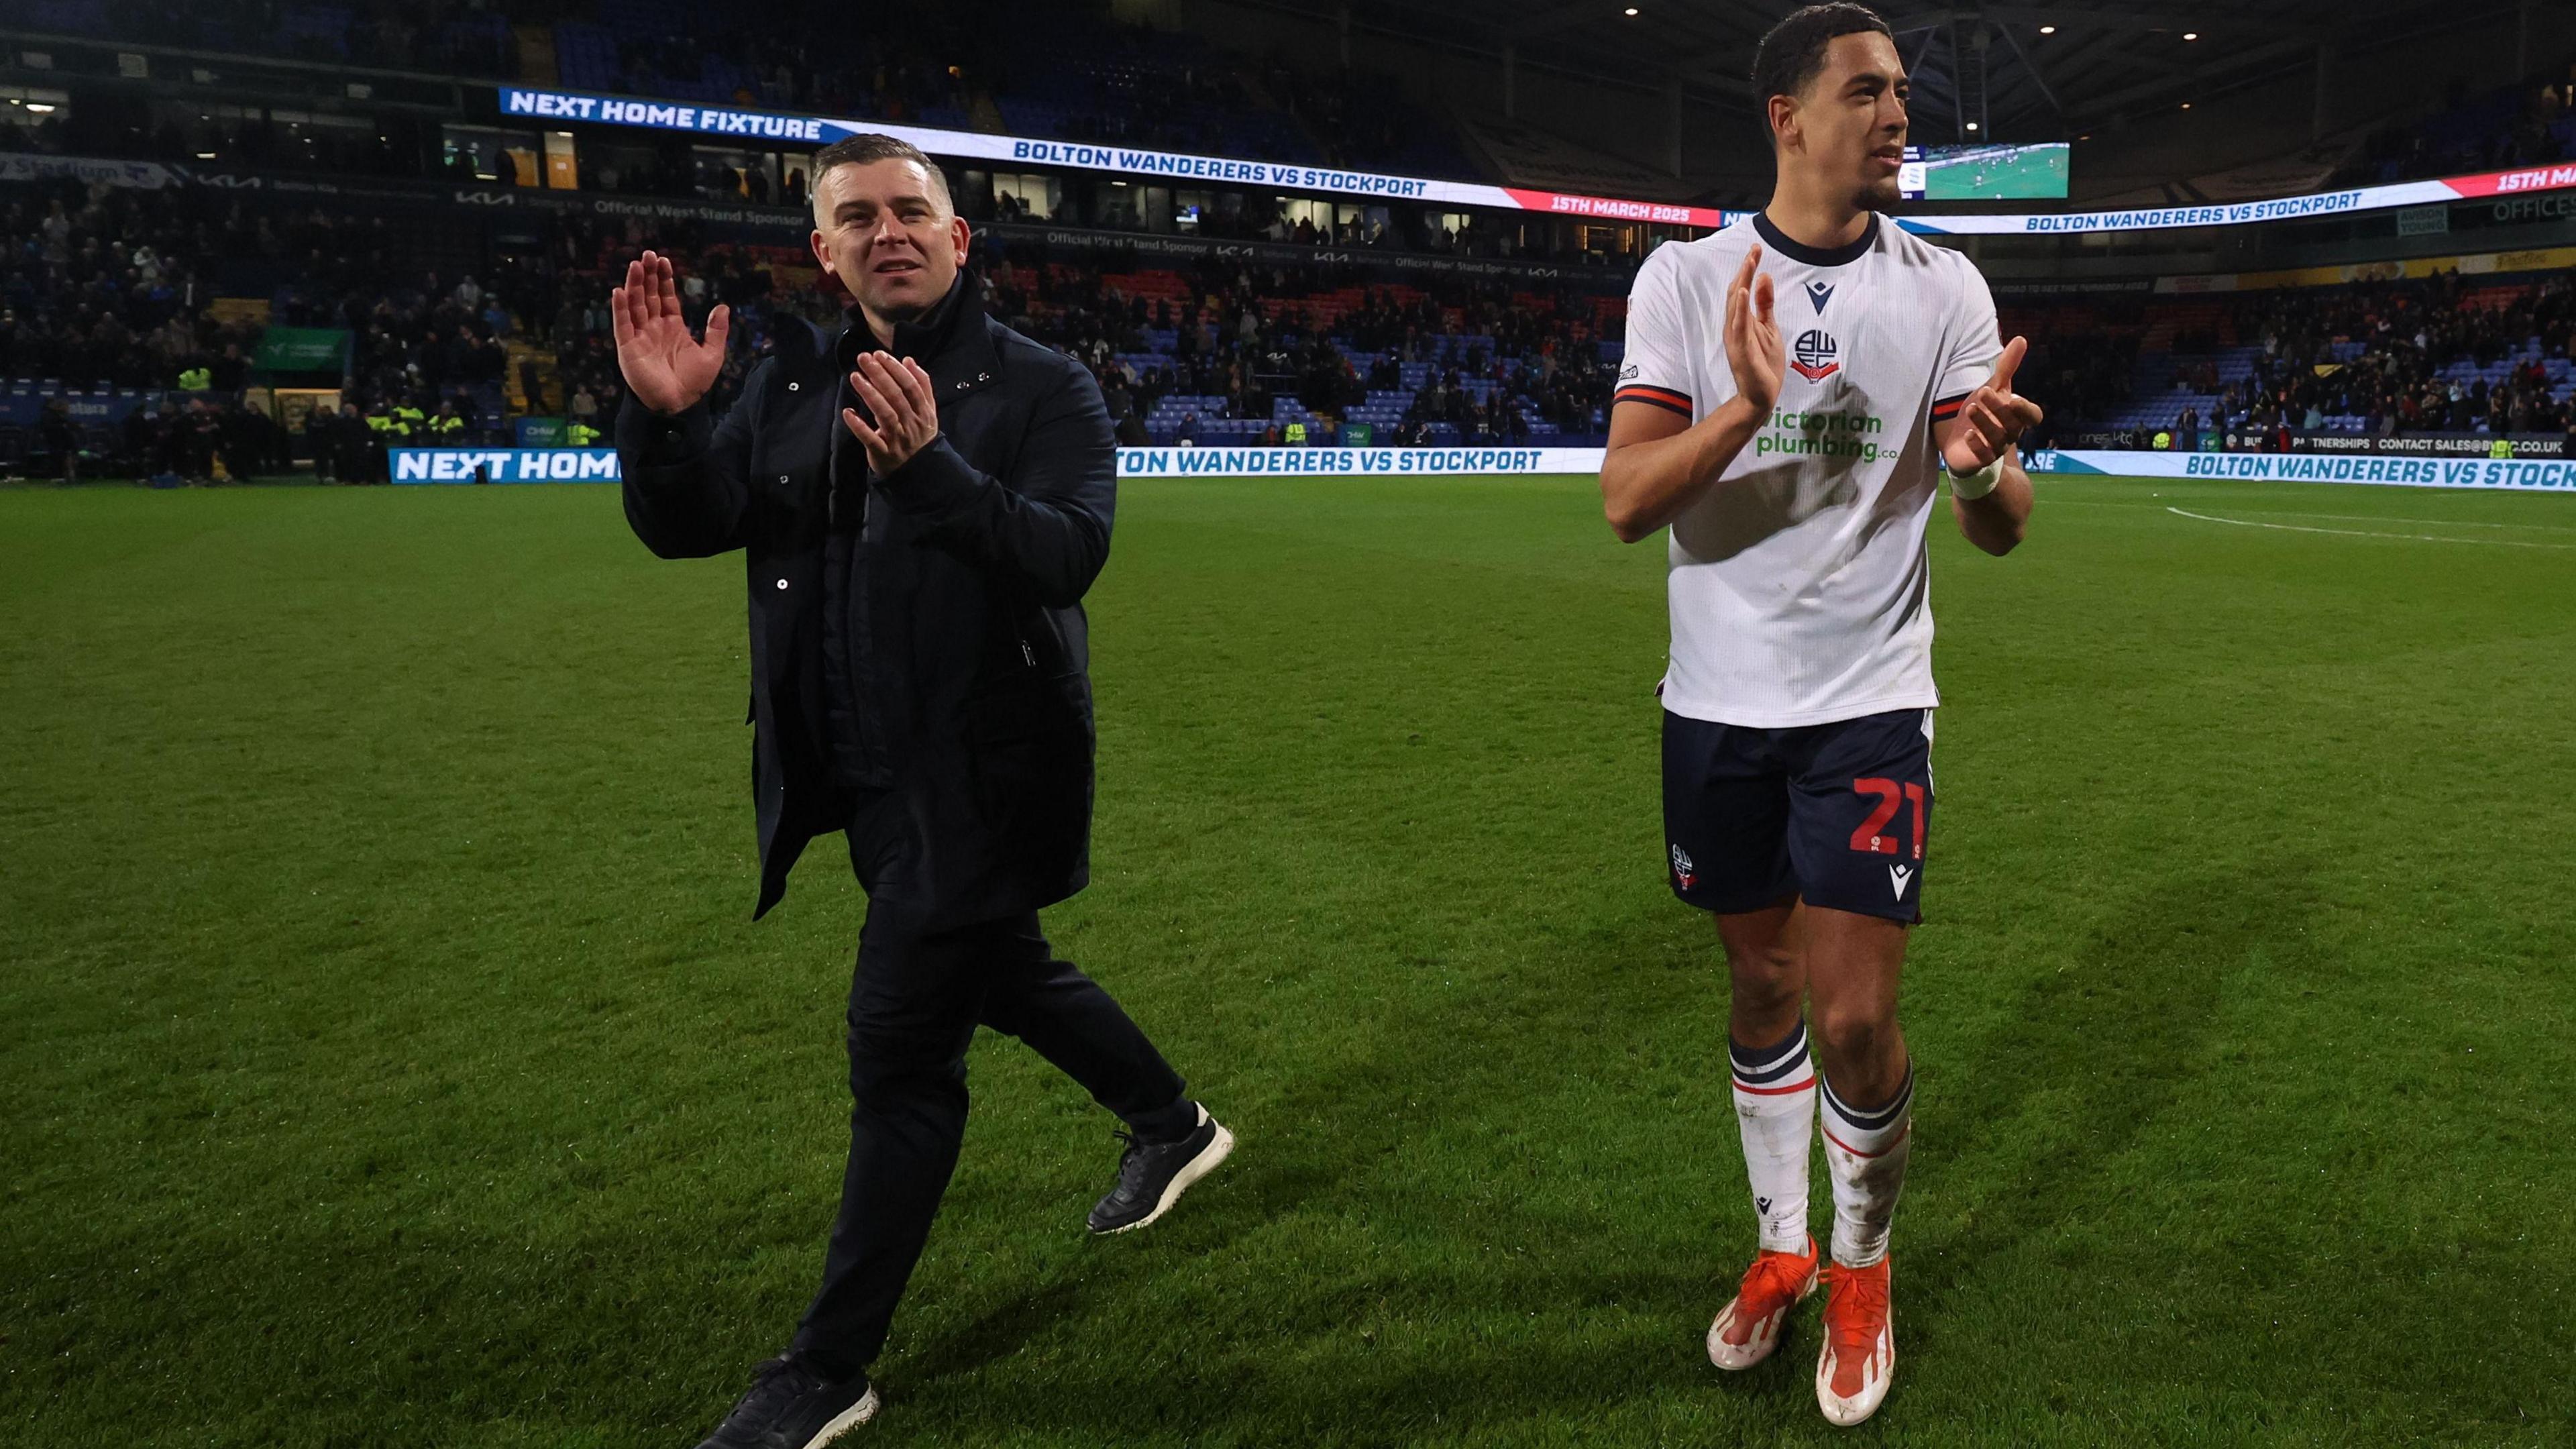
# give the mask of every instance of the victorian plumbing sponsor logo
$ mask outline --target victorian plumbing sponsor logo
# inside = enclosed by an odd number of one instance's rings
[[[1768,427],[1755,439],[1756,456],[1847,458],[1869,463],[1878,460],[1886,452],[1877,440],[1885,432],[1884,420],[1867,413],[1809,412],[1775,408]]]

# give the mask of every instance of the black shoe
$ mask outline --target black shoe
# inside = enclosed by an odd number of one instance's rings
[[[1168,1212],[1184,1191],[1226,1159],[1234,1144],[1233,1135],[1208,1115],[1203,1106],[1193,1105],[1198,1124],[1186,1137],[1172,1143],[1147,1143],[1126,1132],[1118,1134],[1129,1142],[1120,1159],[1117,1185],[1097,1203],[1089,1215],[1088,1227],[1095,1234],[1111,1234],[1144,1227]]]
[[[755,1372],[755,1384],[699,1449],[819,1449],[872,1418],[880,1404],[864,1371],[842,1381],[827,1380],[790,1354],[764,1362]]]

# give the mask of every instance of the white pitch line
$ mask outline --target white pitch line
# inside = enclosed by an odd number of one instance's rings
[[[2382,515],[2345,515],[2304,510],[2240,509],[2270,517],[2302,518],[2451,527],[2472,527],[2506,530],[2560,532],[2576,532],[2576,525],[2520,522],[2500,522],[2460,519],[2426,519],[2414,517]],[[2166,508],[2158,503],[2120,500],[2063,498],[2053,496],[2048,499],[2049,507]]]
[[[2496,529],[2565,532],[2576,532],[2576,526],[2553,524],[2436,519],[2378,515],[2345,515],[2292,510],[2239,510],[2267,517],[2283,517],[2433,526],[2460,526]]]
[[[2489,546],[2506,546],[2561,550],[2576,549],[2575,544],[2484,538],[2460,538],[2436,535],[2408,534],[2312,527],[2226,518],[2190,512],[2169,506],[2165,511],[2184,518],[2252,528],[2403,541],[2430,541]]]
[[[2576,532],[2576,525],[2436,519],[2381,515],[2347,515],[2298,510],[2257,509],[2248,511],[2271,517],[2301,518],[2443,526],[2458,526],[2510,530]],[[2158,503],[2118,500],[2065,498],[2052,496],[2047,501],[2051,508],[2065,507],[2168,508]]]

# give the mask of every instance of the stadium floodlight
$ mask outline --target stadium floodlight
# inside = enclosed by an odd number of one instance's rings
[[[2183,32],[2182,39],[2187,42],[2193,42],[2200,38],[2198,32],[2194,31],[2192,32]]]
[[[1623,9],[1623,14],[1628,17],[1634,17],[1638,16],[1640,12],[1638,7],[1630,6]]]
[[[2038,33],[2044,36],[2056,34],[2057,29],[2056,25],[2051,24],[2039,26]]]
[[[1970,121],[1966,123],[1966,130],[1973,132],[1979,129],[1979,122]]]

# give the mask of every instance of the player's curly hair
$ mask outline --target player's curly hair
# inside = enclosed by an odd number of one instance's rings
[[[1833,39],[1850,34],[1875,32],[1895,39],[1889,24],[1874,11],[1857,3],[1827,3],[1806,6],[1785,17],[1767,32],[1757,46],[1750,78],[1756,103],[1766,108],[1772,96],[1797,96],[1816,80],[1824,69],[1827,49]]]

